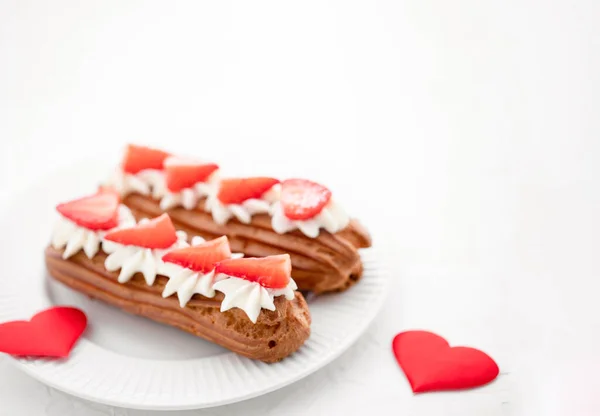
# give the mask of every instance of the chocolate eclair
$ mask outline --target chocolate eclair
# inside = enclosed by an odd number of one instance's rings
[[[180,329],[215,343],[246,357],[267,362],[276,362],[298,350],[310,335],[310,316],[307,305],[291,276],[291,262],[288,255],[253,258],[241,258],[231,251],[227,237],[223,236],[209,241],[196,237],[189,245],[186,233],[176,230],[167,214],[135,223],[127,208],[119,205],[119,197],[115,192],[103,191],[97,194],[57,206],[61,215],[53,233],[51,245],[45,251],[47,269],[53,278],[78,291],[127,311]]]
[[[245,224],[236,219],[232,219],[225,224],[220,224],[214,221],[210,213],[204,211],[204,201],[200,201],[196,209],[188,210],[180,207],[167,210],[176,228],[184,231],[190,236],[200,236],[206,239],[211,239],[221,235],[228,236],[232,250],[246,255],[259,257],[286,253],[290,254],[292,263],[292,276],[300,289],[317,293],[345,290],[360,279],[362,275],[362,264],[358,249],[370,247],[370,237],[357,221],[351,220],[344,230],[337,233],[321,232],[317,238],[306,237],[299,231],[293,231],[280,235],[271,228],[270,217],[266,214],[255,214],[250,223]],[[130,209],[135,218],[140,219],[157,216],[163,212],[156,201],[149,196],[131,194],[122,201]]]
[[[123,197],[123,202],[137,219],[152,217],[168,212],[176,227],[193,236],[199,236],[208,239],[226,234],[233,250],[249,256],[265,256],[290,253],[292,264],[292,275],[300,290],[320,293],[345,290],[360,279],[363,270],[359,249],[371,246],[370,235],[356,219],[351,219],[332,197],[331,191],[322,185],[305,179],[290,179],[282,181],[270,177],[220,178],[217,164],[171,156],[160,150],[130,145],[121,164],[105,185],[118,191]]]

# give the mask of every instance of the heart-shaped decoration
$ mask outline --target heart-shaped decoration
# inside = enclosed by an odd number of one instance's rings
[[[87,317],[81,310],[71,307],[52,307],[37,314],[29,321],[13,321],[0,324],[0,351],[15,356],[61,357],[67,357],[75,344],[86,328],[87,322]]]
[[[492,358],[480,350],[468,347],[451,347],[445,339],[433,333],[426,331],[407,331],[397,334],[393,341],[393,351],[412,388],[413,392],[418,393],[432,391],[465,389],[484,385],[495,379],[499,373],[499,367]]]

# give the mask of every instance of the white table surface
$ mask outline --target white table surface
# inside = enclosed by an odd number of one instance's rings
[[[600,58],[599,3],[593,0],[565,1],[509,0],[505,1],[447,0],[261,2],[57,1],[6,0],[0,3],[0,208],[3,212],[15,195],[48,172],[84,157],[111,154],[116,159],[122,145],[131,140],[226,160],[251,174],[308,175],[329,185],[355,216],[364,220],[387,250],[394,281],[388,300],[369,332],[338,360],[304,380],[266,396],[224,407],[176,414],[213,415],[397,414],[410,415],[595,415],[600,409],[597,380],[600,363],[599,249],[600,245],[600,98]],[[473,345],[486,351],[500,364],[501,374],[495,383],[474,391],[413,396],[391,353],[390,342],[398,331],[420,327],[438,332],[455,344]],[[69,397],[28,378],[0,356],[0,415],[140,415],[148,412],[113,409]],[[10,236],[3,236],[3,255],[25,247],[10,247]]]

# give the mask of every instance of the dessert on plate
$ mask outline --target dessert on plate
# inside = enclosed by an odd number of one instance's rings
[[[177,229],[185,231],[190,237],[197,236],[210,239],[224,235],[228,237],[232,250],[254,258],[288,253],[291,257],[292,275],[300,290],[318,293],[346,290],[362,276],[362,264],[358,249],[371,246],[370,236],[357,220],[350,218],[325,186],[305,179],[289,179],[281,181],[270,177],[257,177],[239,178],[221,177],[219,166],[213,163],[172,155],[161,150],[129,144],[120,165],[104,185],[117,191],[136,219],[155,217],[167,211]]]
[[[111,190],[102,189],[96,194],[58,205],[57,210],[60,215],[45,254],[47,269],[53,278],[80,292],[118,307],[128,312],[146,317],[178,328],[213,342],[246,357],[267,362],[276,362],[297,351],[310,335],[310,315],[305,301],[291,276],[291,262],[288,254],[260,257],[242,258],[231,251],[228,238],[223,235],[209,241],[197,236],[189,241],[185,232],[176,230],[169,215],[164,213],[154,218],[137,222],[127,207],[121,204],[119,195]]]

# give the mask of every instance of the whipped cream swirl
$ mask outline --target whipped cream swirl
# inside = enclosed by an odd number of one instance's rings
[[[215,292],[213,288],[214,278],[214,269],[208,273],[197,272],[187,268],[171,263],[165,262],[160,270],[160,274],[170,278],[162,293],[162,297],[166,298],[176,293],[179,300],[180,307],[184,308],[194,294],[200,294],[208,298],[215,297]]]
[[[286,287],[281,289],[272,289],[263,287],[258,283],[235,277],[221,274],[217,276],[217,282],[213,285],[213,289],[221,292],[225,295],[220,307],[221,313],[235,307],[242,309],[253,323],[255,324],[262,308],[275,312],[274,298],[278,296],[285,296],[286,299],[293,300],[295,296],[294,292],[297,288],[295,281],[290,278],[290,281]]]
[[[177,231],[177,240],[172,246],[165,249],[153,249],[130,245],[124,245],[110,241],[104,240],[102,245],[103,251],[109,254],[105,261],[104,265],[107,270],[112,272],[120,269],[118,280],[119,283],[126,283],[138,272],[142,273],[146,282],[149,286],[153,285],[157,275],[164,266],[162,258],[167,252],[171,250],[188,246],[186,233],[182,231]],[[149,220],[143,219],[139,222],[142,224]]]
[[[252,198],[246,200],[240,204],[223,204],[218,198],[218,189],[214,189],[209,195],[205,204],[205,211],[211,212],[215,222],[222,225],[226,223],[233,217],[237,218],[241,222],[245,224],[250,224],[252,215],[263,213],[268,213],[272,204],[279,199],[280,193],[280,185],[276,184],[262,195],[260,199]]]
[[[167,191],[165,176],[163,171],[155,169],[145,169],[135,174],[126,173],[121,168],[117,168],[105,183],[104,185],[108,186],[114,189],[123,197],[131,193],[138,193],[142,195],[148,195],[152,194],[153,198],[157,199],[164,195]]]
[[[174,193],[169,191],[166,186],[160,202],[160,208],[163,210],[168,210],[175,207],[180,206],[188,210],[195,209],[202,198],[206,197],[215,192],[219,180],[217,172],[213,172],[205,182],[198,182],[193,187],[184,189],[179,192]]]
[[[92,230],[78,225],[72,221],[62,216],[60,216],[56,223],[51,236],[51,244],[53,248],[58,250],[65,248],[61,258],[67,259],[78,252],[82,249],[88,258],[93,258],[98,252],[102,238],[109,230]],[[116,228],[135,225],[135,219],[129,209],[124,205],[120,205],[118,209],[118,224]]]
[[[350,218],[340,205],[331,199],[322,211],[312,218],[307,220],[292,220],[286,217],[280,202],[275,202],[270,209],[270,214],[272,217],[272,228],[276,233],[283,234],[293,230],[298,229],[309,238],[316,238],[320,233],[320,229],[323,228],[327,231],[333,234],[343,229],[348,225]]]
[[[215,276],[214,269],[207,273],[197,272],[173,263],[168,262],[164,262],[159,271],[159,274],[166,276],[169,280],[162,293],[163,299],[177,293],[181,308],[185,307],[194,294],[199,294],[211,299],[215,295],[215,291],[212,284],[219,279],[216,278],[225,278],[224,275]],[[203,238],[199,236],[195,236],[192,240],[192,247],[206,242]],[[243,253],[232,253],[231,258],[238,258],[243,257]]]

